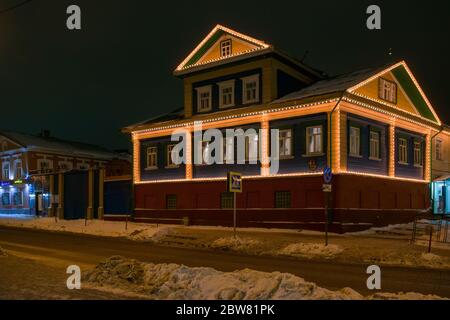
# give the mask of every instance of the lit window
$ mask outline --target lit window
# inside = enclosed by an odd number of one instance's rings
[[[284,130],[279,130],[279,155],[281,159],[290,157],[294,154],[292,149],[293,145],[292,136],[292,129],[282,129]]]
[[[17,191],[13,193],[13,205],[16,206],[22,206],[23,204],[23,192],[21,191]]]
[[[397,87],[396,83],[382,78],[380,78],[379,81],[379,98],[395,104],[397,103]]]
[[[166,198],[166,208],[170,210],[174,210],[177,209],[177,196],[175,195],[167,195]]]
[[[349,134],[349,153],[351,156],[355,156],[359,157],[360,155],[360,128],[354,127],[350,127]]]
[[[10,180],[10,163],[8,162],[4,162],[2,165],[2,174],[3,180]]]
[[[228,81],[217,84],[219,85],[220,98],[219,103],[219,107],[222,108],[231,107],[235,105],[234,98],[234,80],[230,80],[232,81]]]
[[[206,87],[201,87],[196,89],[197,91],[197,111],[200,112],[206,112],[211,110],[212,108],[212,103],[211,86],[204,86]]]
[[[23,177],[23,173],[22,162],[21,160],[16,160],[15,163],[15,171],[14,169],[15,175],[15,179],[21,179]]]
[[[146,169],[155,169],[158,167],[157,162],[157,147],[153,146],[147,148],[147,165]]]
[[[287,191],[279,191],[275,192],[275,208],[291,208],[291,192]]]
[[[418,166],[419,167],[423,166],[422,146],[422,143],[419,141],[415,141],[414,144],[414,166]]]
[[[232,209],[233,207],[234,198],[233,193],[229,192],[222,192],[220,197],[221,203],[221,209]]]
[[[370,156],[369,154],[370,159],[380,159],[380,133],[375,131],[370,131]]]
[[[221,57],[226,57],[231,55],[232,53],[232,43],[231,39],[226,39],[228,40],[225,40],[220,43]]]
[[[313,126],[315,127],[310,127],[306,128],[306,136],[307,154],[311,155],[318,154],[322,154],[322,126]]]
[[[11,205],[10,193],[9,192],[5,192],[3,193],[2,193],[1,197],[1,201],[3,206],[7,206]]]
[[[402,164],[408,164],[408,159],[407,152],[408,154],[407,140],[403,138],[401,138],[399,139],[398,148],[398,153],[399,163]]]
[[[254,103],[259,102],[259,78],[258,74],[253,76],[247,77],[246,78],[242,78],[243,84],[243,104]]]
[[[442,140],[436,140],[435,146],[436,160],[440,160],[440,161],[444,160],[443,157],[443,145]]]
[[[177,167],[179,162],[179,154],[176,152],[174,152],[175,144],[169,144],[171,145],[167,145],[167,155],[166,153],[167,159],[167,167]]]

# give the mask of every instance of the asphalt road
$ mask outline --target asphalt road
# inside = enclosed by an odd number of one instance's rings
[[[145,262],[160,263],[174,263],[183,264],[191,267],[202,266],[210,267],[223,271],[231,271],[247,268],[269,272],[276,271],[292,273],[328,289],[336,290],[345,287],[350,287],[363,294],[374,294],[366,288],[367,276],[366,271],[367,265],[347,264],[322,261],[307,261],[290,258],[263,256],[253,256],[227,252],[158,245],[146,242],[138,242],[120,238],[111,238],[74,234],[12,228],[0,226],[0,246],[22,257],[29,257],[35,260],[54,265],[64,265],[77,264],[85,268],[94,266],[104,259],[116,255],[132,258]],[[382,292],[417,292],[425,294],[434,294],[444,297],[450,297],[450,272],[438,270],[409,268],[405,267],[382,266]]]

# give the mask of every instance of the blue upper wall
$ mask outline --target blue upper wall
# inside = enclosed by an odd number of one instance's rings
[[[243,94],[243,86],[241,78],[254,75],[259,75],[259,102],[263,101],[262,100],[262,69],[255,69],[247,71],[224,76],[199,82],[193,84],[192,104],[193,108],[193,114],[204,114],[213,113],[219,111],[248,106],[250,104],[243,104],[243,100],[242,96]],[[219,88],[218,83],[223,82],[230,80],[235,80],[234,101],[235,103],[233,107],[229,107],[222,109],[219,108]],[[197,91],[196,89],[208,85],[212,85],[212,110],[208,112],[197,112]],[[256,103],[251,103],[250,105],[258,104]]]
[[[348,152],[347,157],[347,167],[349,171],[363,172],[384,175],[388,175],[388,159],[389,155],[388,130],[388,125],[352,114],[348,114],[347,119],[347,148]],[[350,127],[356,127],[360,129],[360,156],[356,156],[350,155]],[[379,133],[380,143],[380,159],[370,159],[370,131],[374,131]]]
[[[421,143],[422,164],[425,164],[424,145],[425,139],[423,135],[421,135],[402,129],[396,128],[396,147],[395,170],[396,176],[399,177],[419,179],[424,179],[424,166],[418,166],[414,164],[414,142],[416,141]],[[406,164],[399,163],[399,139],[403,138],[407,140],[407,157],[408,163]]]
[[[287,159],[280,159],[279,164],[279,174],[306,172],[322,171],[327,162],[326,150],[327,150],[327,114],[319,114],[317,115],[304,117],[284,119],[271,122],[269,127],[272,129],[292,129],[293,135],[293,154],[291,158]],[[306,155],[306,127],[317,126],[318,125],[322,126],[322,146],[323,154],[311,156]]]

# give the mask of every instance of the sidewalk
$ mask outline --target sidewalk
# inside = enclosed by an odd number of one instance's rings
[[[324,234],[319,232],[292,230],[262,229],[251,228],[247,229],[237,229],[237,238],[233,238],[233,228],[192,226],[188,227],[176,225],[162,225],[146,224],[129,222],[125,230],[125,222],[119,222],[95,220],[87,221],[86,227],[84,220],[67,221],[63,220],[56,221],[52,218],[8,219],[0,215],[0,225],[64,232],[78,233],[111,237],[123,237],[136,241],[149,241],[172,246],[202,248],[210,250],[228,250],[253,255],[288,256],[293,258],[354,263],[362,263],[382,265],[395,265],[413,267],[422,267],[438,269],[450,269],[450,243],[433,243],[432,253],[427,253],[428,249],[427,237],[422,234],[414,244],[410,243],[412,228],[412,224],[391,226],[383,228],[375,228],[364,232],[341,235],[329,234],[329,245],[325,246]]]

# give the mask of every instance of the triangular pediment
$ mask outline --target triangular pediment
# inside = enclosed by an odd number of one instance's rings
[[[366,79],[348,90],[351,93],[379,102],[392,106],[392,107],[416,116],[441,124],[440,120],[431,104],[425,95],[419,84],[408,67],[405,62],[400,62]],[[382,96],[382,89],[380,84],[383,80],[392,83],[396,84],[396,95],[394,101],[386,101]]]
[[[6,152],[12,150],[16,150],[21,148],[23,147],[10,139],[4,136],[0,135],[0,152]]]
[[[260,50],[268,49],[271,46],[261,41],[240,33],[220,25],[217,25],[200,43],[186,58],[177,68],[175,71],[182,71],[197,66],[233,58],[254,52]],[[227,43],[228,48],[225,55],[223,52],[221,47]]]

